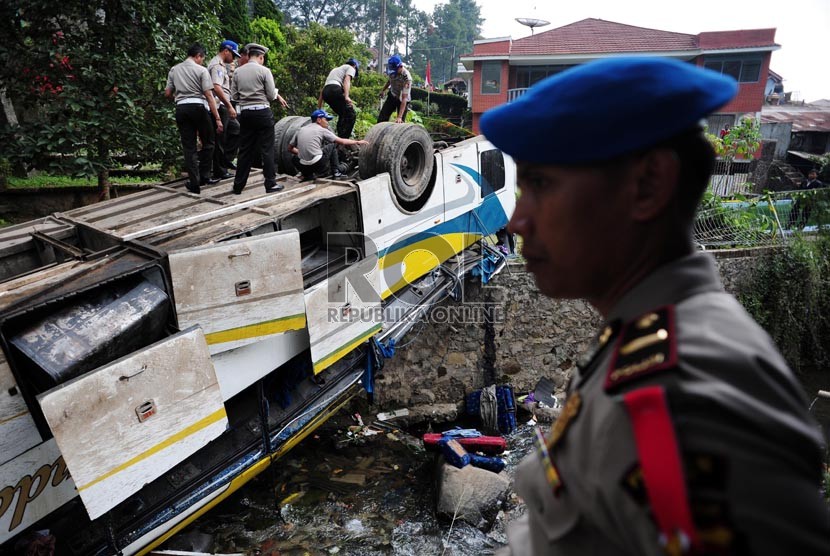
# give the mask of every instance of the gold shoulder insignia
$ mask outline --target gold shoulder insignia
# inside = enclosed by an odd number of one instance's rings
[[[624,324],[618,338],[607,374],[604,386],[605,391],[610,391],[623,384],[642,376],[674,367],[677,361],[677,352],[675,331],[674,306],[668,306],[649,312]]]

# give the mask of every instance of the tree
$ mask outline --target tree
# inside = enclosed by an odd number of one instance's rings
[[[221,27],[220,32],[223,39],[229,39],[244,45],[250,41],[251,32],[250,19],[248,15],[248,0],[223,0],[220,6],[220,15]]]
[[[276,56],[269,55],[267,63],[274,73],[277,86],[290,105],[290,109],[296,114],[308,114],[316,107],[318,95],[328,72],[333,68],[342,64],[351,56],[362,62],[364,69],[370,54],[367,49],[355,43],[353,35],[347,30],[324,27],[313,23],[304,30],[289,25],[284,28],[286,48],[277,50]]]
[[[188,45],[199,40],[210,51],[219,43],[218,22],[207,0],[196,0],[176,4],[159,0],[124,2],[117,0],[16,0],[0,4],[0,31],[4,38],[0,50],[5,63],[0,66],[0,77],[22,117],[19,127],[6,126],[0,131],[7,156],[13,163],[80,175],[97,175],[103,196],[108,196],[108,170],[114,165],[114,154],[170,162],[181,155],[171,106],[162,96],[168,70],[175,63],[183,59]]]
[[[753,116],[743,116],[735,126],[731,127],[723,138],[708,134],[707,137],[721,162],[716,168],[715,176],[713,177],[712,190],[721,195],[727,190],[729,176],[732,172],[733,161],[737,158],[747,159],[752,157],[760,147],[761,141],[760,124]]]
[[[436,82],[450,80],[456,73],[456,64],[460,55],[472,51],[473,42],[480,34],[480,30],[483,20],[480,16],[480,9],[474,0],[450,0],[445,4],[436,5],[432,15],[432,24],[428,32],[414,44],[411,59],[412,66],[420,73],[424,72],[427,60],[431,60],[432,74]]]
[[[283,15],[277,6],[276,0],[254,0],[254,18],[265,18],[273,20],[281,24],[283,21]]]
[[[280,4],[292,23],[304,29],[313,23],[350,30],[360,43],[376,46],[379,38],[379,29],[382,0],[285,0]],[[429,19],[426,13],[416,9],[412,4],[412,0],[386,0],[386,27],[384,52],[400,52],[407,53],[408,46],[416,41],[426,30]]]

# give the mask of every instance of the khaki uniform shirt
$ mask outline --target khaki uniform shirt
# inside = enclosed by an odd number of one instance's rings
[[[267,105],[277,98],[278,92],[275,86],[273,76],[270,70],[264,66],[254,62],[249,62],[235,70],[231,84],[231,98],[242,107],[257,105]]]
[[[230,100],[230,75],[225,64],[219,55],[217,55],[209,61],[208,68],[212,83],[220,85],[226,95]],[[218,96],[214,95],[218,106],[221,101]]]
[[[342,87],[347,75],[353,79],[356,74],[355,68],[349,64],[344,64],[330,71],[326,79],[324,86],[332,84],[341,86]]]
[[[406,94],[407,99],[411,99],[411,92],[412,80],[410,72],[405,67],[400,73],[396,73],[389,77],[389,81],[390,85],[389,90],[394,97],[400,100],[401,98],[401,94]]]
[[[204,92],[211,90],[213,86],[207,69],[188,58],[184,61],[172,67],[169,71],[166,86],[166,88],[175,91],[175,100],[177,103],[185,99],[198,99],[205,100]]]
[[[830,553],[830,534],[827,506],[819,497],[822,439],[807,409],[808,402],[796,379],[766,333],[721,286],[713,260],[706,254],[693,254],[662,267],[626,294],[610,314],[607,334],[600,335],[569,386],[569,398],[553,431],[558,430],[558,442],[548,442],[550,457],[558,471],[558,482],[547,479],[540,450],[529,455],[516,471],[515,489],[526,503],[527,514],[508,527],[509,545],[498,554],[520,556],[658,555],[667,553],[662,549],[650,499],[653,495],[670,504],[682,503],[676,492],[646,492],[631,419],[621,396],[655,384],[664,389],[680,455],[690,512],[705,554],[754,555],[814,555]],[[660,329],[668,331],[664,341]]]
[[[298,147],[300,162],[305,165],[312,165],[319,161],[323,155],[322,146],[326,143],[336,142],[337,136],[329,129],[323,127],[315,123],[300,128],[291,139],[290,144]]]

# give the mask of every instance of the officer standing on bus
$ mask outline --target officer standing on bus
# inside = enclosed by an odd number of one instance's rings
[[[192,193],[200,193],[201,185],[216,183],[218,180],[210,178],[215,137],[214,129],[220,134],[223,130],[221,119],[216,107],[213,92],[213,87],[208,70],[203,65],[206,53],[204,47],[194,43],[188,50],[186,59],[170,69],[165,89],[165,97],[175,99],[176,107],[176,120],[179,131],[184,154],[184,164],[189,177],[187,187]],[[197,151],[197,135],[201,141],[202,149]],[[211,120],[211,115],[215,121],[215,126]]]
[[[284,108],[288,105],[276,88],[272,73],[265,65],[265,58],[268,48],[255,43],[250,43],[245,47],[249,55],[249,61],[234,71],[231,88],[232,99],[239,103],[240,141],[240,151],[236,174],[234,178],[233,194],[241,194],[246,184],[255,155],[259,153],[262,159],[265,191],[269,193],[282,190],[284,186],[276,183],[276,170],[274,158],[274,143],[275,139],[273,114],[269,103],[277,99]]]
[[[230,74],[228,67],[240,56],[237,43],[226,39],[221,44],[217,55],[208,64],[208,68],[213,84],[215,99],[223,126],[227,131],[229,119],[236,119],[237,113],[230,101]],[[226,179],[232,177],[228,170],[231,165],[226,153],[227,133],[223,133],[216,138],[213,159],[213,177],[219,179]]]

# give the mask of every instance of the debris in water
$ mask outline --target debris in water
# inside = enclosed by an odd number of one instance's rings
[[[409,409],[403,408],[387,412],[384,412],[377,414],[377,419],[380,421],[386,421],[394,418],[401,417],[409,415]]]

